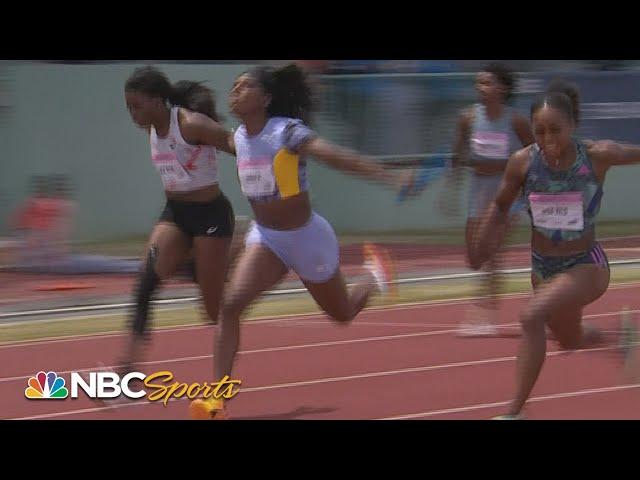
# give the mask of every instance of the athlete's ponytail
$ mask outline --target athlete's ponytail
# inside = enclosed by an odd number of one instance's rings
[[[301,119],[308,124],[310,114],[313,107],[312,92],[304,71],[294,63],[278,69],[267,67],[257,67],[248,73],[259,82],[265,92],[271,96],[271,101],[267,108],[268,117],[279,116]]]
[[[172,85],[166,75],[155,67],[147,66],[136,69],[127,80],[125,84],[125,90],[140,92],[154,98],[159,98],[173,106],[177,106],[206,115],[217,122],[219,117],[216,111],[213,91],[200,82],[188,81],[180,81]]]
[[[211,118],[216,121],[220,121],[216,110],[214,92],[209,88],[205,86],[200,82],[183,80],[177,82],[172,86],[171,93],[168,99],[169,103],[174,106],[179,106],[195,112],[201,113]]]

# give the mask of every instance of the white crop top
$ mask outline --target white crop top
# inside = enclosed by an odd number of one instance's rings
[[[192,145],[186,142],[181,134],[178,119],[179,107],[172,107],[170,114],[170,123],[169,132],[166,137],[159,137],[152,125],[150,132],[150,141],[152,160],[161,177],[165,190],[171,192],[189,192],[208,186],[218,184],[217,152],[215,147],[207,145]]]

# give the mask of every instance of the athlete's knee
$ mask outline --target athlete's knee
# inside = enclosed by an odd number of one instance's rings
[[[248,306],[247,302],[242,295],[235,295],[232,293],[227,294],[223,301],[220,309],[223,319],[235,319],[240,317]]]
[[[532,333],[537,332],[544,331],[545,323],[545,316],[544,309],[534,306],[530,306],[522,311],[520,315],[520,323],[523,331]]]

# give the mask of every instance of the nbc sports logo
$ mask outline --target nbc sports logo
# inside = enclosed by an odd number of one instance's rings
[[[68,398],[77,399],[82,390],[89,398],[98,399],[112,399],[123,395],[131,399],[138,399],[147,396],[149,401],[161,401],[166,406],[170,398],[180,398],[186,395],[190,400],[199,397],[208,398],[212,396],[217,399],[223,398],[230,399],[238,393],[233,387],[240,385],[241,380],[232,380],[227,376],[218,382],[190,383],[173,381],[175,376],[169,371],[162,371],[147,375],[141,372],[129,372],[121,378],[116,372],[109,371],[99,372],[95,371],[87,372],[83,375],[79,372],[70,372],[69,389],[65,388],[65,380],[53,372],[40,371],[28,380],[28,387],[24,390],[25,398],[30,399],[64,399]],[[130,384],[131,380],[138,380],[135,385],[138,389],[132,390]]]
[[[50,372],[46,373],[40,370],[35,377],[30,377],[28,381],[28,386],[25,390],[25,396],[29,399],[64,399],[68,397],[68,391],[65,385],[65,380],[57,375],[55,372]]]

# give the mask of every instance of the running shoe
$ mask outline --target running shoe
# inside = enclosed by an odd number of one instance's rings
[[[525,420],[525,416],[521,413],[519,414],[510,414],[497,416],[492,418],[492,420]]]
[[[478,307],[471,307],[466,313],[466,320],[459,324],[456,335],[462,337],[486,337],[498,335],[498,329],[490,318],[490,314],[496,314],[496,311]]]
[[[397,298],[398,294],[397,287],[394,281],[396,276],[395,269],[392,259],[388,251],[384,248],[369,242],[365,242],[363,246],[364,268],[371,272],[381,293],[388,294],[393,298]]]
[[[192,419],[203,420],[224,420],[228,419],[224,405],[224,400],[220,399],[215,399],[212,395],[210,398],[204,399],[196,399],[192,401],[189,407],[190,415]]]

